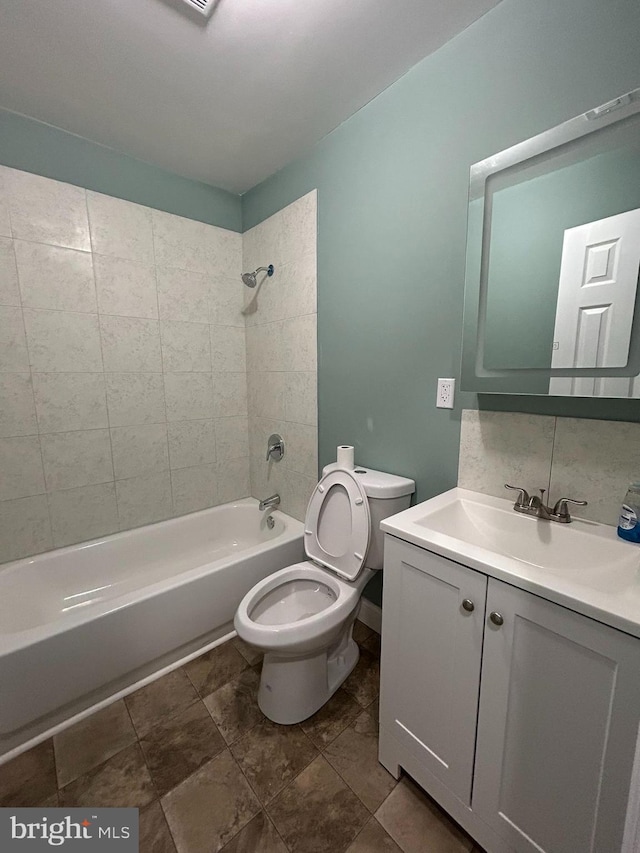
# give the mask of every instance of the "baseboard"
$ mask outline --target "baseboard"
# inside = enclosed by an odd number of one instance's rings
[[[359,610],[358,619],[377,633],[381,635],[382,619],[382,608],[363,597],[362,596]]]

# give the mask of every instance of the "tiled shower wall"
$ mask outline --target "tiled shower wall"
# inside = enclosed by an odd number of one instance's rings
[[[307,503],[318,478],[316,284],[317,195],[315,189],[243,234],[243,265],[246,271],[273,264],[275,268],[274,276],[266,279],[258,296],[257,311],[247,314],[247,364],[251,473],[251,492],[254,497],[263,498],[275,492],[281,494],[282,510],[299,519],[304,519]],[[281,434],[285,442],[285,457],[278,463],[265,461],[268,437],[272,432]],[[247,290],[245,298],[250,299],[253,293]]]
[[[250,494],[243,289],[241,283],[242,235],[26,173],[0,167],[0,562],[145,524]]]
[[[552,504],[562,496],[588,501],[588,506],[572,509],[574,515],[612,525],[617,523],[619,510],[629,482],[640,480],[640,424],[635,423],[509,413],[465,410],[462,414],[458,485],[483,493],[510,499],[514,495],[503,488],[505,483],[525,488],[531,493],[540,487],[548,490],[547,501]]]

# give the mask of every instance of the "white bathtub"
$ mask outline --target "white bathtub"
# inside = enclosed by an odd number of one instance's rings
[[[269,531],[266,521],[268,513],[259,512],[256,501],[251,498],[0,566],[0,763],[107,702],[215,644],[231,632],[234,613],[243,596],[258,581],[274,571],[303,559],[303,524],[278,511],[271,513],[276,525]]]

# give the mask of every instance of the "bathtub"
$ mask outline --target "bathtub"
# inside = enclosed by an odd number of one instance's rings
[[[281,512],[261,513],[254,498],[247,499],[0,566],[0,763],[92,712],[233,635],[233,615],[242,598],[254,584],[272,572],[303,559],[303,525]],[[266,522],[269,514],[275,523],[271,530]]]

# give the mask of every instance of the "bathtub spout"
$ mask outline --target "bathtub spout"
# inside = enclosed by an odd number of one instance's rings
[[[259,502],[259,510],[263,511],[266,509],[274,509],[278,507],[280,503],[280,497],[277,493]]]

